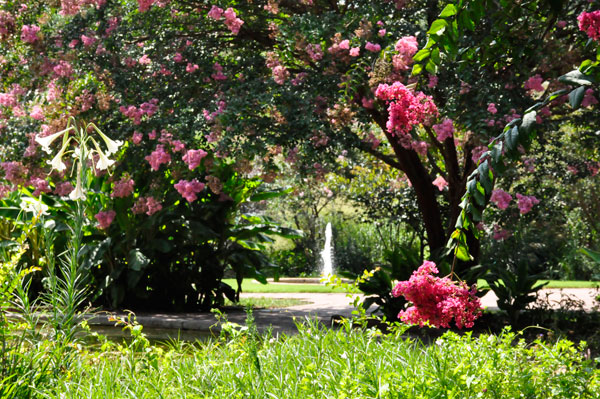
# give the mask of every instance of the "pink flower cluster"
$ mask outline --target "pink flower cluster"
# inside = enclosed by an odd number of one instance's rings
[[[532,207],[540,202],[535,196],[530,196],[522,195],[517,193],[516,195],[518,202],[517,207],[518,205],[519,210],[522,215],[527,213],[531,211]]]
[[[525,82],[524,87],[525,90],[539,92],[543,92],[546,90],[545,89],[542,85],[543,81],[544,81],[541,75],[537,74],[533,76],[532,76]]]
[[[600,9],[589,13],[585,12],[581,13],[578,17],[578,25],[580,30],[585,32],[592,40],[600,41]]]
[[[196,179],[189,181],[185,180],[181,180],[174,185],[175,189],[190,203],[197,199],[197,194],[205,189],[205,184],[200,182]]]
[[[224,22],[227,27],[234,35],[238,34],[244,22],[242,19],[238,18],[234,9],[230,7],[225,10],[213,5],[207,16],[213,19],[218,21],[222,17],[226,18]]]
[[[108,211],[101,211],[99,212],[95,215],[94,216],[98,222],[98,227],[101,229],[105,229],[109,227],[112,223],[116,215],[116,213],[113,209]]]
[[[392,63],[395,70],[407,70],[413,62],[413,57],[418,50],[418,45],[416,37],[412,36],[406,36],[399,39],[395,46],[395,50],[399,53],[392,57]]]
[[[201,161],[207,154],[207,152],[201,149],[197,150],[188,150],[182,159],[187,164],[189,169],[192,170],[199,166],[201,162]]]
[[[491,202],[495,204],[499,209],[503,210],[507,209],[510,204],[512,200],[512,196],[508,193],[500,189],[496,189],[498,190],[493,190],[490,199]]]
[[[318,61],[322,59],[323,57],[323,51],[320,44],[309,44],[306,46],[306,50],[310,58],[314,61]]]
[[[584,108],[589,106],[598,104],[598,101],[594,95],[594,91],[595,90],[590,88],[585,91],[584,97],[581,103],[581,107],[585,107]]]
[[[442,327],[449,328],[453,318],[458,329],[465,327],[469,328],[474,325],[474,321],[481,315],[481,302],[476,296],[476,287],[468,288],[464,282],[456,282],[447,277],[442,278],[432,275],[439,273],[435,263],[430,261],[425,261],[412,275],[408,281],[402,281],[397,283],[392,292],[393,297],[403,296],[414,305],[399,313],[398,318],[406,323],[422,325],[428,324],[438,328]]]
[[[213,66],[213,70],[215,71],[212,75],[211,73],[211,78],[217,81],[227,80],[227,76],[223,74],[223,68],[219,63],[215,62]]]
[[[124,177],[118,181],[114,183],[113,191],[111,194],[111,198],[122,198],[130,196],[133,192],[134,188],[134,180],[128,177]]]
[[[452,138],[454,133],[453,120],[448,118],[447,118],[440,124],[433,125],[433,129],[437,135],[437,140],[441,142],[448,138]]]
[[[428,123],[430,118],[438,115],[438,110],[431,97],[427,96],[421,92],[416,93],[399,82],[394,82],[391,86],[386,84],[380,84],[376,90],[375,95],[378,99],[383,100],[389,103],[388,109],[389,117],[386,125],[388,132],[408,135],[414,126],[423,123]]]
[[[493,228],[493,234],[492,238],[497,241],[500,241],[509,238],[512,234],[513,233],[509,230],[505,229],[501,227],[497,224],[495,224]]]
[[[30,184],[34,187],[35,191],[31,194],[35,197],[39,196],[42,192],[44,193],[48,193],[52,191],[49,185],[48,181],[39,177],[34,177],[30,180]]]
[[[73,185],[69,182],[64,182],[56,184],[54,192],[57,195],[62,196],[66,196],[70,194],[74,189]]]
[[[151,166],[151,170],[155,171],[159,170],[161,164],[165,163],[169,163],[171,160],[171,155],[165,151],[164,145],[158,145],[156,149],[149,155],[144,158],[149,162]]]
[[[59,77],[66,77],[66,78],[70,77],[73,73],[74,72],[72,67],[70,63],[69,62],[64,60],[60,60],[57,65],[53,67],[53,72]]]
[[[145,12],[149,10],[152,5],[157,1],[155,0],[138,0],[139,12]]]
[[[158,99],[154,98],[149,101],[141,104],[139,108],[132,105],[128,106],[120,106],[119,109],[122,114],[129,118],[133,120],[134,125],[139,125],[141,122],[141,118],[146,114],[149,118],[156,113],[158,109]]]
[[[4,37],[5,36],[6,36],[13,31],[15,23],[15,18],[10,12],[2,10],[0,10],[0,36]]]
[[[441,176],[439,176],[431,183],[439,189],[439,191],[443,191],[448,185],[447,181]]]
[[[88,5],[93,5],[99,8],[106,3],[106,0],[61,0],[61,8],[60,15],[74,15],[78,13],[83,6]]]
[[[30,113],[30,117],[36,120],[44,120],[45,118],[45,116],[43,110],[40,105],[36,105],[34,106],[33,106],[31,111]]]
[[[367,42],[365,46],[365,48],[367,51],[374,52],[378,52],[381,50],[381,46],[380,45],[375,43]]]
[[[21,39],[23,42],[32,44],[36,42],[38,40],[38,36],[37,35],[41,28],[35,25],[23,25],[22,28],[21,35]]]
[[[150,196],[148,197],[144,197],[140,196],[133,206],[131,211],[135,214],[139,214],[146,213],[149,217],[162,209],[162,205],[155,198]]]
[[[5,173],[4,179],[14,184],[20,184],[24,183],[24,180],[28,172],[27,168],[20,162],[12,161],[10,162],[4,162],[0,164],[0,166],[4,169]]]

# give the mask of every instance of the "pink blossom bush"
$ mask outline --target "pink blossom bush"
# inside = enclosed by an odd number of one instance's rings
[[[71,182],[62,182],[57,184],[56,185],[54,191],[55,194],[59,196],[68,196],[74,189],[74,188]]]
[[[399,53],[392,57],[392,63],[395,70],[408,70],[413,62],[413,57],[418,50],[418,45],[416,37],[412,36],[405,36],[398,40],[394,48]]]
[[[528,196],[517,193],[517,195],[516,193],[518,204],[517,202],[518,209],[519,207],[520,214],[524,215],[530,212],[534,205],[538,204],[539,200],[534,196]]]
[[[170,154],[166,152],[163,145],[158,145],[155,150],[149,155],[144,158],[149,162],[151,166],[151,170],[155,171],[159,170],[161,164],[166,164],[170,162],[171,158]]]
[[[22,26],[21,35],[21,40],[26,43],[32,44],[36,42],[38,39],[38,32],[40,31],[40,27],[35,25],[24,25]]]
[[[487,109],[488,112],[492,114],[496,114],[498,112],[495,104],[493,103],[489,103]]]
[[[439,176],[431,183],[439,189],[439,191],[443,191],[448,185],[447,181],[441,176]]]
[[[174,185],[175,189],[190,203],[197,199],[197,194],[203,190],[204,190],[205,184],[200,182],[196,179],[189,181],[185,180],[181,180]]]
[[[188,150],[182,159],[187,164],[189,169],[192,170],[199,166],[201,162],[201,161],[207,154],[207,152],[201,149],[197,150]]]
[[[108,211],[101,211],[99,212],[95,215],[94,216],[98,222],[98,227],[101,229],[107,229],[112,223],[116,215],[116,213],[113,209]]]
[[[525,82],[524,87],[525,90],[533,91],[538,92],[544,92],[545,90],[542,84],[544,80],[543,79],[540,74],[535,74],[537,75],[532,76]]]
[[[600,41],[600,9],[589,13],[585,12],[581,13],[578,17],[578,23],[579,29],[587,34],[592,40]]]
[[[134,180],[128,177],[124,177],[115,183],[111,195],[112,198],[122,198],[130,196],[134,190],[134,184],[135,186]]]
[[[378,52],[381,50],[381,46],[378,44],[367,42],[365,46],[365,50],[372,52]]]
[[[585,92],[584,97],[581,103],[581,107],[587,107],[598,104],[598,101],[594,95],[594,89],[588,88]]]
[[[494,189],[490,198],[490,201],[496,205],[499,209],[503,210],[507,209],[510,204],[512,200],[512,196],[508,193],[500,189],[496,189],[495,191]]]
[[[433,125],[433,130],[436,132],[438,141],[443,142],[446,138],[453,138],[454,128],[452,119],[447,118],[440,124]]]
[[[389,117],[386,126],[389,133],[408,135],[414,126],[423,123],[427,122],[433,117],[438,116],[438,110],[431,97],[427,96],[421,92],[416,93],[399,82],[394,82],[391,86],[386,84],[380,84],[375,92],[375,96],[379,99],[387,102]]]
[[[162,209],[162,204],[152,196],[144,197],[140,196],[134,204],[131,210],[133,214],[140,214],[144,213],[150,216]]]
[[[403,296],[413,305],[407,309],[399,312],[398,318],[404,322],[412,324],[417,324],[422,327],[427,324],[438,328],[442,327],[449,328],[452,318],[459,329],[473,327],[475,321],[481,314],[481,302],[476,295],[476,285],[469,289],[464,282],[456,282],[447,277],[437,277],[438,270],[434,262],[425,261],[412,275],[408,281],[399,281],[391,293],[395,297]]]

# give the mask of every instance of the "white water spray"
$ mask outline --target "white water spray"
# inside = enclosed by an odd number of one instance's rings
[[[321,253],[322,262],[323,266],[322,267],[321,276],[326,278],[333,275],[333,254],[331,241],[332,237],[332,227],[330,222],[326,224],[325,235],[325,243],[324,248]]]

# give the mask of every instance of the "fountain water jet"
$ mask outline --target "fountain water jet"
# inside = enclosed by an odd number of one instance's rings
[[[329,221],[326,226],[325,233],[325,243],[324,248],[321,253],[322,262],[322,266],[321,277],[327,278],[333,274],[333,254],[331,241],[332,237],[332,227]]]

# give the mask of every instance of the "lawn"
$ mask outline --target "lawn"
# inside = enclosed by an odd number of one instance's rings
[[[244,279],[242,286],[242,292],[253,293],[343,293],[347,291],[342,288],[334,288],[323,285],[313,284],[292,284],[274,283],[262,284],[252,279]],[[596,288],[600,287],[600,282],[592,281],[572,281],[550,280],[548,285],[543,288]],[[235,279],[224,279],[223,281],[235,288],[237,285]],[[483,280],[479,280],[477,285],[481,288],[487,288],[487,283]]]

